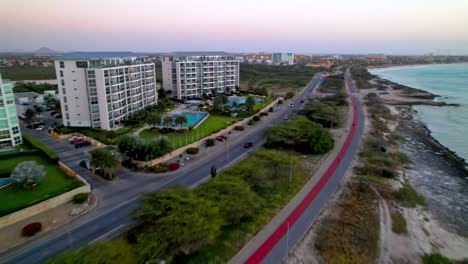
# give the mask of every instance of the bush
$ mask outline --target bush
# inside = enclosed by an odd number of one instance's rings
[[[294,97],[295,95],[295,93],[293,92],[287,92],[285,96],[285,99],[290,99]]]
[[[256,115],[251,119],[256,122],[260,121],[260,116]]]
[[[82,160],[79,164],[80,166],[86,169],[87,169],[87,165],[85,160]]]
[[[33,236],[39,232],[40,232],[42,228],[42,224],[39,222],[33,222],[35,223],[31,223],[23,227],[22,232],[22,236],[28,237],[32,237]]]
[[[271,107],[267,110],[270,112],[274,112],[274,111],[273,107]]]
[[[79,204],[83,203],[88,200],[89,194],[90,193],[79,193],[73,196],[73,201],[75,204]]]
[[[59,156],[54,152],[48,148],[39,141],[27,135],[23,135],[23,138],[25,142],[26,142],[33,147],[34,147],[38,149],[50,160],[54,162],[56,162],[59,160]]]
[[[456,262],[451,260],[444,256],[439,253],[434,253],[430,254],[426,254],[422,256],[422,260],[424,264],[455,264]],[[459,263],[463,263],[465,262],[461,262]]]
[[[391,214],[392,222],[392,231],[397,234],[401,234],[405,235],[408,234],[407,226],[406,221],[402,214],[400,212],[396,211]]]
[[[252,119],[251,118],[248,122],[248,125],[251,126],[255,124],[255,121]]]
[[[152,166],[152,171],[155,173],[163,173],[168,171],[169,169],[167,164],[165,163],[161,163],[159,164],[158,164],[153,167]]]
[[[270,114],[267,112],[261,112],[260,115],[263,116],[267,116]]]
[[[401,188],[393,193],[397,201],[401,204],[406,207],[414,208],[418,205],[422,205],[423,207],[426,203],[424,197],[418,193],[417,192],[410,184],[406,183],[404,183],[402,188]]]
[[[283,104],[283,100],[278,100],[278,105],[279,105]]]
[[[244,126],[238,125],[240,126],[236,126],[235,125],[234,130],[240,131],[243,131],[245,129]]]
[[[191,154],[193,155],[198,153],[199,152],[199,148],[195,147],[191,148],[188,148],[186,151],[187,154]]]
[[[205,147],[211,147],[215,145],[215,140],[211,138],[207,139],[206,139],[205,143]]]

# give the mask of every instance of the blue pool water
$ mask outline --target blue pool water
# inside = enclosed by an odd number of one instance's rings
[[[192,126],[195,127],[209,114],[206,112],[196,112],[194,113],[190,112],[174,111],[173,114],[176,115],[182,115],[186,116],[187,120],[187,124],[184,125],[184,127],[188,127]]]
[[[237,105],[245,104],[246,99],[244,98],[240,99],[239,99],[235,101]],[[231,102],[227,102],[226,105],[227,106],[231,107],[234,104]],[[263,101],[259,99],[255,99],[255,101],[257,104],[262,102]]]
[[[0,178],[0,188],[2,188],[14,182],[13,181],[13,180],[9,178]]]

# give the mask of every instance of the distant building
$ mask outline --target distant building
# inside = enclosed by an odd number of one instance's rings
[[[65,55],[55,60],[55,65],[58,87],[64,126],[89,127],[108,129],[114,129],[120,126],[122,120],[127,118],[136,111],[150,105],[157,104],[157,94],[155,64],[145,62],[146,56],[129,52],[80,52]]]
[[[285,64],[290,65],[294,64],[294,54],[292,53],[273,53],[272,56],[272,63],[275,64]]]
[[[195,98],[212,95],[216,93],[224,93],[229,94],[238,92],[239,80],[239,75],[240,61],[234,56],[228,54],[196,53],[185,52],[183,53],[175,53],[171,56],[165,56],[162,63],[163,85],[164,90],[171,92],[171,96],[178,99]]]
[[[21,136],[18,118],[16,110],[15,101],[12,84],[6,80],[2,80],[1,75],[0,76],[0,148],[11,147],[22,143],[22,138]]]
[[[367,62],[370,63],[385,63],[387,60],[387,56],[383,54],[368,54],[368,56],[366,58]]]

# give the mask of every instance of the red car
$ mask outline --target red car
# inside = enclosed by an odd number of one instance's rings
[[[215,138],[219,141],[226,141],[227,139],[227,137],[222,135]]]
[[[76,138],[72,140],[71,139],[70,144],[74,144],[79,142],[83,142],[85,141],[80,138]]]
[[[51,110],[50,115],[53,116],[58,113],[54,111],[52,111]]]
[[[300,99],[300,103],[304,103],[304,102],[303,98],[301,101]]]
[[[252,142],[248,142],[244,144],[244,148],[250,148],[254,145],[253,144]]]

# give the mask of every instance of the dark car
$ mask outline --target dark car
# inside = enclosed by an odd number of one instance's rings
[[[227,139],[227,137],[222,135],[215,138],[219,141],[226,141]]]
[[[78,148],[76,149],[81,148],[91,146],[91,143],[87,141],[82,141],[84,142],[79,142],[75,144],[75,148]]]
[[[305,102],[304,101],[302,98],[300,101],[301,104]]]
[[[57,112],[53,111],[51,111],[50,114],[50,116],[53,116],[57,114]]]
[[[244,148],[250,148],[254,145],[253,144],[252,142],[248,142],[244,144]]]

